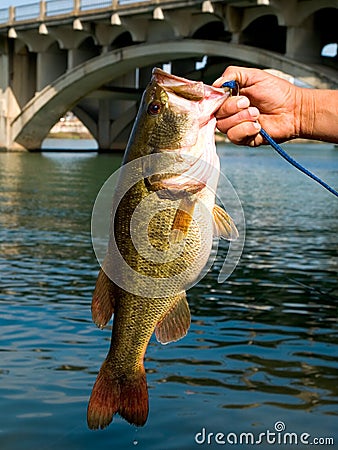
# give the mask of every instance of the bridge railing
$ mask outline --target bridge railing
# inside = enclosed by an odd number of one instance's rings
[[[24,20],[31,19],[38,17],[40,13],[40,4],[38,3],[34,3],[32,4],[28,4],[19,6],[15,8],[15,20],[18,21]]]
[[[43,0],[41,1],[19,6],[0,9],[0,26],[7,25],[13,25],[19,22],[35,20],[42,20],[46,18],[51,18],[68,14],[73,14],[75,15],[82,12],[93,11],[103,9],[109,9],[113,10],[121,6],[130,4],[141,3],[149,4],[153,3],[157,4],[164,0]]]
[[[9,8],[4,8],[0,9],[0,23],[7,23],[9,20]]]
[[[112,1],[110,0],[81,0],[80,5],[79,4],[81,12],[82,11],[95,9],[108,8],[112,6]]]
[[[74,5],[72,0],[51,0],[46,2],[46,6],[45,11],[46,16],[50,16],[64,14],[71,13],[74,9]]]

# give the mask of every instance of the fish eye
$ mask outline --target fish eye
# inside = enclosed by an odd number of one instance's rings
[[[153,101],[148,105],[147,112],[148,114],[153,115],[158,115],[160,113],[161,109],[161,103],[157,101]]]

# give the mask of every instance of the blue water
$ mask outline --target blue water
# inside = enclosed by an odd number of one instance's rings
[[[284,162],[272,150],[238,148],[221,144],[218,149],[223,170],[234,186],[243,204],[246,222],[245,248],[239,264],[229,279],[223,284],[218,283],[219,262],[188,294],[192,315],[192,324],[188,335],[179,342],[162,346],[152,339],[145,360],[150,398],[150,411],[147,424],[142,428],[134,428],[117,416],[107,430],[93,432],[86,428],[87,402],[98,370],[109,347],[110,327],[100,332],[91,321],[90,302],[98,267],[91,245],[90,221],[93,204],[102,184],[120,164],[121,156],[84,153],[0,154],[0,337],[0,450],[62,449],[83,450],[104,448],[178,450],[228,447],[234,439],[242,433],[251,433],[258,439],[260,433],[275,432],[278,439],[283,439],[285,432],[311,435],[308,439],[333,437],[336,445],[320,445],[321,449],[338,446],[337,325],[337,230],[338,200]],[[290,145],[287,150],[297,159],[334,186],[338,187],[338,154],[333,145]],[[280,448],[309,448],[301,444],[295,445],[279,443]],[[286,430],[277,433],[274,426],[283,421]],[[272,448],[263,438],[256,448]],[[220,246],[220,261],[227,249]]]

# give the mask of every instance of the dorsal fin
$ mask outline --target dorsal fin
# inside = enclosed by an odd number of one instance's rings
[[[187,334],[191,322],[189,306],[188,305],[185,292],[177,295],[177,300],[172,307],[157,325],[155,329],[155,334],[156,338],[160,343],[165,344],[175,341],[179,340]]]
[[[223,209],[219,205],[214,205],[213,211],[214,227],[214,236],[217,237],[223,238],[230,241],[238,239],[239,234],[235,224],[229,214]]]
[[[93,295],[91,308],[93,321],[98,327],[102,329],[109,321],[114,311],[114,284],[106,274],[102,268],[101,268],[98,275],[95,288]]]

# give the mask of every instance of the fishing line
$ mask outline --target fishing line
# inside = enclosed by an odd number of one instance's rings
[[[307,169],[299,163],[294,159],[287,153],[285,151],[262,127],[260,133],[276,152],[289,163],[303,173],[318,183],[338,198],[338,192],[316,175]],[[223,83],[222,87],[227,87],[230,91],[230,95],[232,95],[234,90],[238,95],[239,91],[238,83],[234,80]]]

